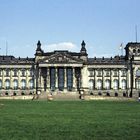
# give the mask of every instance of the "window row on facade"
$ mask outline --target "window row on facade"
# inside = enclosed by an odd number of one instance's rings
[[[13,81],[8,80],[10,79],[5,79],[5,80],[3,83],[1,79],[0,78],[0,89],[4,88],[5,89],[12,89],[16,90],[20,88],[24,90],[28,88],[31,89],[35,88],[34,87],[34,81],[35,80],[31,79],[28,81],[27,81],[24,79],[23,79],[20,81],[19,81],[16,79],[13,80]],[[11,83],[12,82],[12,85]]]
[[[34,74],[33,70],[32,69],[26,70],[28,69],[0,69],[0,76],[6,76],[7,77],[12,76],[17,77],[18,76],[22,76],[23,77],[28,75],[29,76],[33,76]]]
[[[140,49],[133,49],[133,54],[135,55],[136,54],[140,54]]]
[[[112,76],[116,77],[120,75],[120,76],[125,77],[127,74],[127,70],[123,69],[124,70],[107,70],[97,69],[97,70],[90,68],[92,69],[87,70],[89,71],[89,75],[90,77],[94,76],[98,76],[99,77],[104,76],[108,77],[112,75]]]
[[[98,79],[95,84],[95,81],[92,79],[90,79],[89,82],[89,88],[90,90],[99,89],[97,90],[107,89],[107,90],[111,89],[111,80],[108,79],[103,82],[103,80],[99,79]],[[112,84],[114,85],[112,85],[114,90],[115,88],[116,90],[119,89],[119,84],[121,85],[121,89],[126,89],[127,87],[127,81],[124,79],[121,80],[121,83],[118,82],[120,81],[116,79],[115,78]]]
[[[119,89],[120,88],[124,90],[127,89],[127,80],[126,79],[122,79],[119,84],[119,80],[118,79],[114,79],[112,83],[111,82],[111,80],[107,79],[103,82],[103,80],[99,79],[95,82],[95,80],[91,79],[89,81],[89,89],[92,90],[96,89],[100,90],[104,89],[109,90],[111,89],[111,87],[115,90]],[[135,84],[136,82],[136,89],[140,89],[140,79],[136,79]],[[112,84],[112,87],[111,85]]]

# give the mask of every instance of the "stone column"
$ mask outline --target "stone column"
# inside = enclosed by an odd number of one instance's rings
[[[66,69],[67,70],[65,66],[64,68],[64,88],[66,91],[67,87],[67,74],[66,71],[67,73]]]
[[[25,71],[26,75],[26,88],[29,89],[29,83],[28,74],[28,70]]]
[[[136,88],[135,81],[136,78],[134,72],[135,74],[135,69],[133,67],[133,89]]]
[[[41,70],[40,68],[40,86],[42,91],[44,88],[44,81],[43,74]]]
[[[46,85],[47,83],[47,89],[50,90],[50,68],[48,66],[47,71],[47,78],[46,83],[47,81]]]
[[[130,70],[128,70],[127,75],[127,89],[130,89],[131,82],[130,84],[131,80],[130,82],[131,77]]]
[[[97,71],[98,70],[94,69],[94,87],[96,91],[97,89]]]
[[[83,88],[83,75],[82,77],[83,73],[83,68],[81,68],[80,81],[80,89]]]
[[[20,73],[20,69],[18,69],[17,73],[18,71],[18,89],[21,89],[21,82]]]
[[[41,77],[40,75],[41,71],[40,73],[41,69],[39,67],[38,72],[38,87],[40,90],[41,84]]]
[[[32,77],[34,82],[34,89],[36,89],[36,74],[35,69],[33,69],[33,73]]]
[[[13,87],[13,83],[12,85],[13,82],[12,75],[12,70],[10,68],[10,89],[14,88]]]
[[[104,74],[104,70],[102,68],[101,73],[102,71],[102,90],[106,89],[105,88],[105,81]]]
[[[73,72],[73,89],[76,89],[76,81],[75,72],[75,68],[72,68]]]
[[[112,68],[110,71],[110,77],[111,85],[110,87],[112,90],[114,85],[113,80],[113,73],[114,75],[113,70]]]
[[[120,70],[118,68],[118,90],[122,89],[121,88],[122,82],[121,84],[121,79]]]
[[[55,67],[55,88],[58,89],[58,69],[59,68]]]
[[[2,73],[2,86],[3,90],[5,87],[4,78],[4,73],[5,75],[4,70],[3,68]]]
[[[36,89],[36,76],[33,76],[34,85],[34,89]]]
[[[110,91],[112,88],[112,80],[111,73],[111,69],[109,70],[110,74]]]

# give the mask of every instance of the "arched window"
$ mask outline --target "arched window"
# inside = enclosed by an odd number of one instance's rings
[[[26,82],[23,78],[21,81],[21,88],[24,89],[26,88]]]
[[[140,79],[136,79],[136,89],[140,89]]]
[[[89,89],[92,90],[94,89],[94,80],[92,79],[90,79],[88,85],[89,83]]]
[[[110,80],[108,78],[105,82],[105,89],[110,89]]]
[[[97,81],[97,89],[102,89],[102,81],[103,80],[99,79]]]
[[[113,82],[113,89],[118,89],[118,80],[116,78]]]
[[[8,79],[5,80],[5,85],[6,89],[9,89],[10,87],[10,80]]]
[[[126,89],[126,80],[124,78],[121,83],[122,87],[122,89]]]
[[[33,79],[30,79],[29,82],[29,88],[32,89],[34,88],[34,83]]]
[[[133,49],[133,53],[136,53],[136,49]]]
[[[2,87],[2,80],[0,80],[0,90]]]
[[[139,67],[136,71],[136,77],[140,77],[140,69]]]
[[[138,49],[138,53],[140,53],[140,49]]]
[[[15,78],[13,82],[14,86],[14,89],[18,89],[18,80],[16,79]]]

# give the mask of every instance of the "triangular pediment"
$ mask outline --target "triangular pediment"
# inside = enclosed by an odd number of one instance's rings
[[[41,60],[40,59],[40,63],[83,63],[83,60],[79,59],[80,58],[75,58],[75,57],[65,53],[59,53],[55,54],[50,55],[52,56],[47,56]]]

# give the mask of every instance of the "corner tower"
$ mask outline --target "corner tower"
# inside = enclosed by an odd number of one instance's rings
[[[87,61],[87,55],[88,57],[87,51],[85,45],[86,47],[86,44],[84,40],[83,40],[81,44],[80,57],[82,59],[85,61]]]
[[[126,52],[126,60],[129,60],[133,57],[134,60],[140,60],[140,43],[135,42],[131,42],[127,44],[125,48]]]

